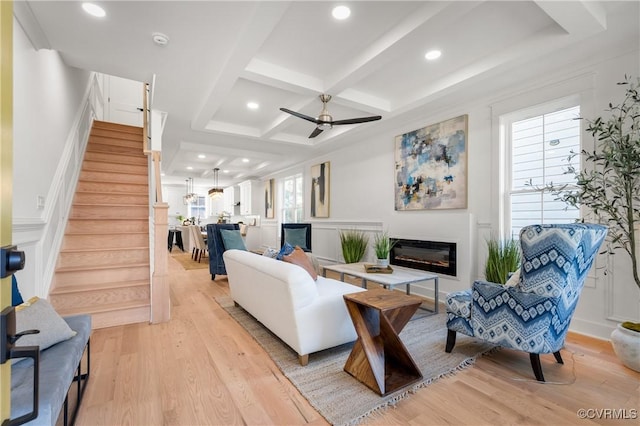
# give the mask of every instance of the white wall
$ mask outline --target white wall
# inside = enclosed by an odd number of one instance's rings
[[[637,48],[609,59],[592,59],[589,65],[582,63],[571,69],[554,70],[531,78],[522,83],[503,88],[489,97],[474,98],[436,112],[428,110],[422,118],[408,121],[390,131],[360,141],[346,140],[343,148],[267,178],[281,178],[302,171],[305,177],[305,201],[310,197],[309,173],[311,165],[329,161],[331,177],[330,219],[309,220],[309,207],[305,206],[307,219],[313,223],[314,253],[324,262],[341,261],[337,230],[354,226],[366,230],[387,229],[395,237],[458,242],[458,276],[454,278],[442,275],[440,281],[441,298],[450,292],[469,288],[472,281],[482,277],[485,257],[485,238],[500,231],[498,171],[500,167],[495,111],[507,108],[518,109],[573,93],[581,95],[583,116],[601,115],[610,101],[618,100],[621,92],[615,83],[623,79],[624,73],[640,76],[639,55]],[[463,114],[468,114],[468,208],[458,210],[394,211],[394,136]],[[613,258],[606,277],[601,269],[592,269],[570,328],[581,333],[607,338],[617,322],[623,318],[639,320],[640,316],[640,295],[632,280],[626,255],[622,254]],[[278,245],[276,221],[263,220],[261,229],[264,245]],[[429,284],[422,290],[419,285],[414,287],[416,292],[432,295]],[[597,267],[604,267],[607,259],[600,256]],[[590,137],[584,134],[584,142],[590,143]]]
[[[51,50],[35,50],[18,22],[14,18],[14,186],[13,209],[14,217],[27,218],[41,218],[43,209],[38,209],[36,201],[38,195],[46,197],[49,190],[65,144],[87,86],[90,73],[64,64],[58,52]]]
[[[13,240],[26,254],[25,269],[16,274],[24,298],[35,295],[46,297],[43,280],[48,257],[54,240],[46,233],[53,216],[58,219],[64,212],[49,208],[57,204],[58,200],[47,199],[54,194],[58,194],[53,187],[61,181],[55,179],[63,153],[69,141],[79,136],[73,127],[77,121],[91,73],[66,66],[57,52],[49,50],[35,50],[18,22],[14,18],[14,74],[14,102],[13,139],[14,159],[13,182]],[[40,209],[37,205],[37,196],[44,197],[44,204]]]

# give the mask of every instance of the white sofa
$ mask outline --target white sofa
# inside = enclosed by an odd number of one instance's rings
[[[297,352],[301,365],[307,365],[311,353],[354,341],[357,336],[342,295],[363,291],[363,288],[332,279],[319,276],[315,282],[308,272],[300,266],[241,250],[226,250],[223,255],[227,273],[231,295],[235,303],[243,308]]]

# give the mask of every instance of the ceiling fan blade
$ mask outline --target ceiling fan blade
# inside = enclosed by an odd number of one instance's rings
[[[336,120],[331,123],[334,125],[357,124],[360,123],[369,122],[379,120],[383,117],[379,116],[371,116],[369,117],[365,117],[348,119],[340,120]]]
[[[285,108],[280,108],[281,111],[288,113],[295,116],[314,123],[316,124],[320,124],[318,120],[317,119]]]
[[[323,129],[316,127],[313,132],[312,132],[308,138],[314,138],[319,135],[319,134],[323,132]]]

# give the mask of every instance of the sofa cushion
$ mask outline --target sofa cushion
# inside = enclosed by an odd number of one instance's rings
[[[246,247],[242,238],[241,234],[239,230],[233,230],[221,229],[220,232],[225,250],[235,249],[242,250],[246,250]]]
[[[279,250],[276,249],[271,247],[267,247],[264,251],[262,255],[269,258],[276,259],[279,253]]]
[[[307,271],[314,281],[316,280],[318,276],[316,271],[312,263],[309,259],[304,251],[298,246],[296,246],[292,253],[283,257],[283,261],[297,265],[301,267]]]
[[[26,335],[20,338],[19,343],[20,346],[30,346],[35,345],[39,346],[41,351],[46,349],[53,345],[70,338],[76,334],[46,300],[37,297],[33,297],[26,302],[16,307],[16,332],[21,332],[26,330],[35,329],[40,330],[39,334]]]
[[[506,287],[515,287],[519,285],[521,276],[521,271],[519,267],[509,278],[505,284],[503,285]]]
[[[292,253],[294,249],[294,246],[293,246],[287,242],[285,242],[276,257],[277,260],[282,260],[284,256],[288,255]]]
[[[74,337],[52,346],[40,353],[39,407],[38,412],[38,417],[28,424],[55,426],[71,384],[91,333],[91,315],[79,315],[63,318],[69,328],[77,331]],[[33,361],[29,358],[24,361],[13,364],[11,368],[11,417],[15,418],[26,414],[31,411],[32,406],[33,380]],[[19,346],[26,336],[18,341]]]

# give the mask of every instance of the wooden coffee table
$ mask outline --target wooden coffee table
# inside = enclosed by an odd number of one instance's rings
[[[358,338],[345,365],[344,370],[382,396],[404,387],[422,378],[422,374],[398,335],[423,301],[420,297],[382,289],[375,289],[363,292],[344,295],[346,305],[353,322]]]

